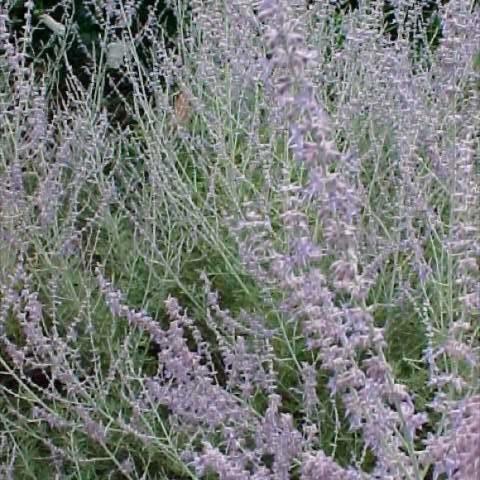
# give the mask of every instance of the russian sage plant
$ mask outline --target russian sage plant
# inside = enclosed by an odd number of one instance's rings
[[[79,478],[267,480],[429,480],[476,480],[480,478],[479,321],[480,304],[479,73],[475,61],[480,43],[480,13],[473,1],[444,1],[436,10],[441,31],[434,45],[422,20],[424,1],[387,2],[397,28],[395,38],[386,34],[384,3],[363,1],[344,11],[331,2],[260,0],[165,2],[179,23],[175,49],[169,49],[155,13],[138,0],[85,4],[93,22],[105,28],[105,38],[80,75],[63,52],[78,33],[72,2],[65,0],[61,23],[54,8],[39,12],[33,2],[25,2],[24,31],[13,28],[10,8],[0,7],[0,473],[1,478]],[[56,89],[58,62],[42,64],[31,44],[36,29],[45,29],[67,73],[60,94]],[[111,105],[126,113],[127,122],[118,122]]]

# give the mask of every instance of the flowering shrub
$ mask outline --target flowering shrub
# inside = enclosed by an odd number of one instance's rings
[[[448,2],[437,8],[443,32],[436,48],[411,49],[411,36],[429,38],[416,1],[395,2],[396,40],[383,35],[383,6],[367,1],[341,15],[329,2],[191,0],[190,26],[179,23],[178,55],[166,55],[159,31],[149,26],[141,35],[150,45],[150,60],[139,58],[127,17],[136,2],[118,2],[117,21],[96,18],[123,41],[104,45],[85,86],[64,57],[68,73],[61,101],[54,95],[55,62],[39,75],[32,57],[31,5],[28,1],[24,33],[14,34],[7,9],[0,8],[0,402],[0,469],[2,478],[113,478],[298,480],[337,479],[474,480],[480,478],[479,333],[480,304],[478,55],[480,14],[471,1]],[[121,125],[113,121],[105,107],[103,89],[112,67],[131,82],[133,97],[117,96],[133,121]],[[50,24],[59,53],[67,45],[73,22]],[[186,4],[169,2],[180,20],[185,16]]]

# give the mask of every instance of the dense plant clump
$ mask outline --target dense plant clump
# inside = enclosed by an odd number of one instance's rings
[[[0,9],[0,478],[54,478],[274,480],[479,480],[480,472],[479,322],[480,318],[480,12],[474,2],[360,1],[347,7],[336,2],[269,0],[114,1],[82,3],[66,0],[57,3],[7,2]],[[158,18],[158,5],[175,16],[176,39]],[[80,21],[86,14],[99,30],[88,44]],[[89,59],[80,69],[72,57],[73,45]]]

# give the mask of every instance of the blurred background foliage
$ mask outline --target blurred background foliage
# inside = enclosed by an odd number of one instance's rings
[[[69,69],[86,89],[91,81],[93,69],[99,64],[102,47],[131,35],[136,41],[136,51],[139,59],[148,73],[151,60],[148,49],[152,46],[150,36],[143,30],[148,29],[148,22],[155,18],[155,26],[161,33],[161,40],[165,45],[167,54],[175,49],[175,38],[178,28],[176,15],[167,0],[136,0],[133,12],[127,12],[131,19],[128,25],[110,27],[105,20],[109,18],[108,5],[119,8],[121,2],[90,1],[78,0],[65,1],[57,0],[34,0],[31,12],[32,36],[27,51],[29,57],[34,63],[34,70],[40,76],[44,73],[47,64],[53,62],[56,66],[53,79],[49,79],[48,88],[55,98],[61,98],[68,88],[67,81]],[[133,94],[132,85],[127,75],[119,69],[109,68],[107,74],[108,78],[104,85],[103,98],[106,99],[105,105],[114,123],[127,123],[131,121],[122,105]],[[28,0],[15,0],[8,9],[10,32],[13,37],[20,38],[23,33],[28,15]],[[68,29],[65,43],[59,42],[57,36],[42,18],[45,14]]]
[[[91,78],[94,59],[98,62],[105,33],[105,25],[98,21],[100,17],[106,18],[106,8],[110,5],[119,5],[119,2],[72,0],[33,0],[32,26],[33,30],[30,55],[35,61],[35,69],[40,75],[44,70],[47,58],[56,59],[57,67],[54,80],[50,80],[49,88],[54,90],[54,97],[62,95],[66,90],[67,66],[66,59],[76,77],[86,87]],[[174,52],[176,47],[176,38],[179,26],[172,6],[176,3],[166,0],[136,0],[135,11],[130,24],[131,35],[140,39],[137,45],[138,57],[146,67],[145,72],[149,71],[149,60],[148,49],[151,45],[148,35],[143,35],[142,31],[151,16],[155,17],[156,25],[162,33],[167,52]],[[442,36],[442,26],[438,12],[440,4],[447,4],[449,0],[418,0],[415,4],[417,10],[409,10],[401,22],[414,22],[417,29],[409,34],[414,62],[422,57],[426,49],[436,49]],[[111,119],[126,125],[134,120],[126,113],[125,104],[133,94],[131,81],[119,70],[111,69],[107,72],[111,79],[105,83],[103,95],[107,109],[111,115]],[[400,27],[394,0],[373,0],[365,3],[373,9],[381,6],[384,16],[383,34],[394,43],[398,38]],[[40,16],[46,12],[59,24],[69,19],[72,25],[65,50],[58,59],[59,42],[55,40],[51,30],[42,21]],[[338,35],[337,47],[342,47],[341,27],[343,16],[359,8],[359,0],[333,1],[335,8],[332,20],[333,29],[331,34]],[[21,35],[24,29],[28,0],[12,0],[8,8],[12,35]],[[124,32],[118,27],[113,29],[113,35],[120,38]],[[424,29],[427,33],[426,37],[416,34]],[[117,91],[112,93],[112,80]],[[314,0],[307,0],[310,5],[316,4]],[[474,0],[472,4],[472,10],[478,2]],[[189,1],[183,1],[184,10]],[[164,79],[159,78],[160,84],[164,83]]]

